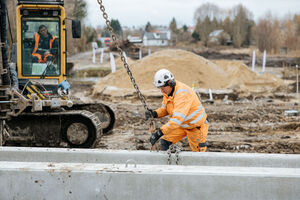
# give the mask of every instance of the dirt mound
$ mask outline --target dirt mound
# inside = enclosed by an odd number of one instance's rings
[[[222,68],[225,72],[228,80],[230,80],[228,87],[237,91],[245,93],[260,93],[268,91],[269,92],[273,92],[285,86],[285,84],[283,80],[275,76],[276,75],[266,74],[259,75],[255,72],[252,72],[245,64],[239,61],[217,60],[213,61],[213,62]]]
[[[170,49],[156,52],[146,57],[139,61],[132,63],[130,66],[132,73],[135,78],[138,85],[141,90],[146,90],[153,89],[153,78],[156,71],[163,68],[170,70],[174,75],[176,79],[196,88],[226,89],[230,88],[232,89],[236,87],[243,90],[252,91],[252,90],[256,91],[258,86],[259,91],[272,88],[274,89],[279,85],[283,84],[283,81],[273,76],[269,77],[264,75],[260,76],[249,70],[247,66],[240,62],[230,61],[216,61],[216,63],[210,61],[202,57],[190,52],[182,50],[171,50]],[[96,84],[94,88],[94,94],[101,92],[105,87],[110,86],[127,89],[133,89],[132,85],[126,71],[123,69],[105,77]]]

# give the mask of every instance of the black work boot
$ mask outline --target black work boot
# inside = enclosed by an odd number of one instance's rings
[[[162,151],[166,151],[170,148],[169,147],[172,143],[172,142],[162,139],[161,140],[161,149]]]

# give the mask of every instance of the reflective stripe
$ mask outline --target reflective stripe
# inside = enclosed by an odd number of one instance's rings
[[[168,123],[165,125],[170,126],[170,124]]]
[[[187,117],[185,120],[186,121],[190,119],[194,116],[199,112],[200,112],[203,106],[201,105],[203,104],[201,104],[199,109],[198,109],[188,116]]]
[[[33,53],[36,53],[38,49],[40,35],[37,33],[36,32],[34,36],[35,38],[35,47],[33,51]]]
[[[190,124],[194,124],[201,120],[205,115],[205,110],[203,113],[194,120],[190,122]]]
[[[170,121],[172,121],[179,125],[181,125],[182,122],[177,119],[173,118],[171,118]]]
[[[182,126],[181,124],[181,127],[186,128],[191,127],[187,124],[183,124]]]
[[[185,92],[190,93],[188,90],[184,89],[178,89],[175,94],[174,97],[178,94],[177,93],[181,92]]]
[[[49,44],[51,50],[52,48],[52,46],[55,39],[55,36],[51,36],[53,37],[49,40]]]
[[[162,108],[166,108],[166,105],[162,104]]]
[[[173,117],[178,116],[184,119],[185,119],[186,116],[182,113],[178,112],[173,112],[172,118]]]

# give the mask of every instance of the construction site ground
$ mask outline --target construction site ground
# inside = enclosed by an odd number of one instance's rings
[[[300,96],[290,92],[279,92],[266,95],[253,95],[249,94],[240,96],[231,91],[227,95],[214,93],[215,100],[214,103],[205,100],[209,99],[209,94],[201,93],[202,102],[209,117],[210,125],[207,140],[209,152],[237,152],[260,153],[279,153],[300,154]],[[71,80],[74,95],[86,100],[102,100],[112,107],[116,115],[116,123],[112,133],[105,135],[96,142],[96,148],[107,149],[140,150],[150,150],[148,123],[145,119],[144,114],[144,108],[135,93],[124,93],[120,90],[112,90],[114,94],[110,95],[107,91],[95,94],[95,86],[97,82],[93,81],[87,81],[83,78],[80,82],[76,79]],[[157,108],[161,105],[162,97],[158,92],[151,92],[144,92],[148,106],[153,109]],[[184,150],[189,151],[187,137],[177,144]],[[283,70],[277,67],[272,70],[268,69],[274,73],[279,77],[284,77]],[[155,119],[158,128],[168,121],[168,117],[160,119]],[[299,115],[288,112],[293,110],[297,111]],[[130,77],[121,77],[128,79]]]

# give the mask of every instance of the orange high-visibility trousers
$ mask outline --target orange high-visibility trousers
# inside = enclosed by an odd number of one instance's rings
[[[182,128],[178,128],[165,135],[162,136],[162,139],[172,142],[172,144],[176,143],[186,136],[187,136],[189,144],[190,147],[193,152],[205,152],[207,148],[206,145],[204,147],[203,144],[206,143],[206,139],[208,132],[209,125],[208,124],[204,124],[199,128],[188,129]]]

